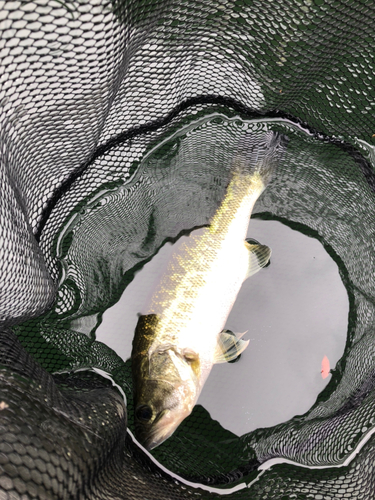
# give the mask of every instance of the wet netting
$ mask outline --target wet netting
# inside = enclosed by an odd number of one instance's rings
[[[375,260],[374,91],[374,0],[203,0],[37,0],[0,3],[0,170],[2,190],[0,200],[0,499],[179,499],[185,498],[272,499],[375,499],[375,302],[374,269]],[[117,302],[134,275],[168,241],[173,242],[196,227],[208,224],[224,195],[239,139],[247,133],[260,140],[270,129],[289,138],[271,182],[256,204],[254,217],[277,220],[320,241],[339,268],[350,302],[345,352],[334,369],[331,380],[309,411],[274,427],[259,429],[239,437],[220,426],[199,403],[170,439],[147,455],[134,440],[131,366],[106,345],[94,339],[104,311]]]

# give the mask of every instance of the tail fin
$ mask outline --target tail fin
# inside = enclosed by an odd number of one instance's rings
[[[266,186],[270,180],[276,166],[280,161],[286,149],[287,144],[289,140],[288,137],[277,132],[271,131],[267,131],[262,135],[251,133],[242,135],[238,144],[233,164],[233,172],[242,175],[252,175],[257,172],[261,175],[264,186]]]

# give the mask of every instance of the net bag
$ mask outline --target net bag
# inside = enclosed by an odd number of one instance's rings
[[[345,498],[374,499],[375,355],[374,223],[375,219],[373,48],[373,1],[282,0],[276,3],[253,0],[180,1],[127,0],[40,0],[0,2],[0,171],[2,188],[0,202],[0,499],[176,499],[191,498],[336,500]],[[280,424],[238,436],[220,426],[200,404],[165,443],[148,454],[135,443],[130,360],[124,361],[94,335],[105,311],[116,302],[133,278],[167,241],[173,242],[196,227],[207,225],[224,195],[240,138],[246,133],[258,140],[270,129],[287,137],[274,177],[256,205],[253,217],[276,220],[319,240],[336,264],[350,301],[346,347],[326,387],[309,411]]]

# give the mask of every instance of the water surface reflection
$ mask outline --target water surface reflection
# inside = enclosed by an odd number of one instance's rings
[[[215,365],[201,395],[199,401],[222,426],[238,435],[242,435],[260,427],[268,427],[285,421],[296,415],[305,413],[314,403],[317,396],[330,380],[331,376],[323,379],[321,369],[322,357],[327,356],[333,369],[344,350],[347,331],[347,319],[349,306],[347,294],[339,275],[337,265],[326,252],[318,240],[306,236],[278,222],[253,219],[250,223],[248,236],[270,246],[273,252],[270,265],[245,282],[228,319],[227,328],[237,332],[248,330],[246,338],[251,340],[250,345],[237,363]],[[134,329],[140,312],[174,247],[168,242],[150,262],[146,264],[127,288],[118,302],[104,313],[102,322],[97,331],[97,339],[111,347],[125,360],[130,357]]]

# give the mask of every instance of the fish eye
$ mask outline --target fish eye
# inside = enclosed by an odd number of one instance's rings
[[[135,414],[137,419],[143,422],[148,422],[151,420],[153,413],[151,408],[147,405],[140,405],[136,410]]]

